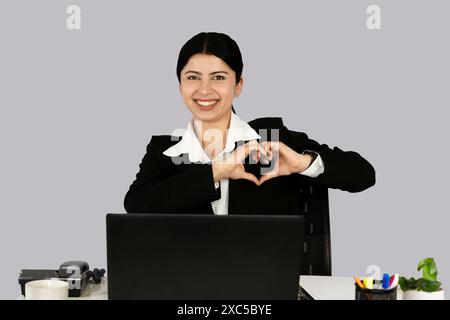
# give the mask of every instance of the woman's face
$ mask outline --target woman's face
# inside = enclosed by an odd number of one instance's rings
[[[185,104],[197,120],[215,122],[229,117],[231,110],[232,101],[235,95],[239,95],[241,91],[243,82],[242,77],[237,85],[236,83],[235,72],[222,60],[214,55],[206,54],[195,54],[189,60],[185,67],[181,70],[180,81],[180,92]]]

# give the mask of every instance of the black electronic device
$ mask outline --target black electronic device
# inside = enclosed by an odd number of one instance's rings
[[[25,284],[30,281],[39,280],[55,279],[67,281],[69,286],[69,297],[80,297],[82,291],[86,286],[90,277],[92,277],[95,283],[99,283],[106,270],[93,269],[95,270],[90,272],[88,263],[84,261],[66,261],[60,265],[59,270],[41,269],[21,269],[18,281],[21,286],[22,295],[25,295]]]
[[[107,223],[108,299],[168,299],[172,300],[211,299],[229,300],[238,299],[299,299],[299,279],[303,254],[304,216],[235,215],[155,214],[107,214]]]

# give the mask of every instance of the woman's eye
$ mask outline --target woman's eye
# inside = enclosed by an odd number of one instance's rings
[[[225,80],[225,77],[220,75],[216,76],[213,78],[216,80]]]
[[[198,78],[195,76],[188,76],[187,79],[190,80],[195,80]]]

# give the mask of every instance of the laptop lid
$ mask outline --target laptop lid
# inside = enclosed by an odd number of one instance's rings
[[[299,278],[303,253],[304,216],[234,215],[219,216],[213,215],[170,214],[107,214],[107,245],[108,291],[109,299],[297,299],[299,286]]]

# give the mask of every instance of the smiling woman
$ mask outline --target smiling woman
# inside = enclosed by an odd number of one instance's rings
[[[234,111],[233,100],[242,93],[244,81],[242,76],[243,64],[240,50],[235,41],[225,34],[212,32],[203,32],[194,36],[183,45],[179,55],[176,72],[179,82],[179,90],[185,105],[193,115],[182,138],[168,135],[152,137],[135,179],[125,196],[124,205],[128,213],[205,213],[221,215],[228,214],[299,214],[299,186],[307,180],[313,179],[327,187],[353,192],[363,191],[375,184],[375,171],[370,163],[354,151],[344,151],[336,147],[332,149],[309,138],[305,133],[288,130],[284,125],[281,118],[261,118],[246,122],[238,117]]]
[[[235,80],[236,73],[222,60],[214,55],[202,54],[196,54],[191,57],[186,65],[181,71],[180,92],[186,105],[193,114],[194,118],[207,122],[216,121],[227,122],[230,115],[230,110],[234,96],[238,96],[241,90],[243,81],[241,78],[237,84]],[[203,111],[211,111],[209,112],[201,112]]]

